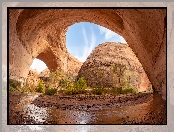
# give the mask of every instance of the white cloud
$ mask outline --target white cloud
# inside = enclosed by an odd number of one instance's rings
[[[32,66],[31,64],[30,68],[35,69],[39,72],[40,72],[47,68],[46,64],[42,61],[36,58],[33,60]]]
[[[108,29],[102,26],[98,26],[99,30],[100,30],[100,34],[104,34],[105,35],[105,39],[107,40],[114,39],[115,41],[116,42],[127,43],[123,37]]]
[[[116,38],[116,33],[102,26],[98,26],[100,31],[100,34],[105,34],[105,38],[106,40],[110,39],[115,36]]]
[[[92,28],[91,29],[91,33],[92,31],[91,37],[91,41],[90,45],[88,49],[88,57],[90,53],[91,53],[95,46],[96,41],[96,37]]]
[[[83,49],[83,55],[81,56],[79,56],[77,50],[76,52],[76,56],[75,56],[79,61],[84,62],[86,59],[90,54],[95,46],[96,41],[96,37],[92,28],[91,29],[91,40],[90,44],[87,38],[86,32],[84,27],[82,27],[82,31],[85,42],[85,45]]]

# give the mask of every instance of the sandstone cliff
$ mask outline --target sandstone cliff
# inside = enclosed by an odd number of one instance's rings
[[[66,66],[67,64],[67,70],[56,68],[58,69],[69,76],[69,77],[74,78],[77,76],[80,69],[83,63],[79,61],[79,60],[72,56],[68,53],[67,56],[68,56],[68,60]],[[50,70],[47,68],[41,72],[38,76],[39,78],[46,81],[50,74]]]
[[[28,75],[26,80],[27,84],[32,85],[37,85],[38,83],[39,77],[38,79],[39,72],[37,70],[30,68],[29,71]]]
[[[68,71],[67,65],[67,56],[63,53],[65,53],[66,43],[66,32],[69,26],[79,22],[89,22],[97,24],[105,27],[119,34],[124,37],[139,59],[150,80],[154,87],[154,90],[161,94],[164,99],[166,99],[166,33],[167,29],[166,16],[166,9],[147,9],[149,10],[141,9],[76,9],[72,10],[62,9],[36,9],[9,9],[9,60],[10,63],[9,68],[9,74],[10,78],[23,82],[26,78],[31,64],[34,58],[35,58],[44,51],[44,48],[50,48],[53,53],[50,59],[53,61],[44,62],[48,65],[49,69],[56,69],[59,65],[63,70]],[[43,59],[45,58],[43,54]]]
[[[119,80],[116,77],[112,70],[112,66],[114,65],[117,67],[120,65],[124,65],[126,66],[125,75],[127,79],[128,83],[129,83],[135,88],[139,91],[144,91],[151,86],[151,84],[143,68],[135,54],[127,44],[117,43],[112,42],[109,42],[98,45],[88,57],[86,61],[83,64],[79,72],[78,77],[78,78],[83,76],[86,80],[88,84],[88,86],[95,87],[99,86],[108,87],[112,87],[117,86]],[[123,82],[124,81],[124,77],[122,77]]]

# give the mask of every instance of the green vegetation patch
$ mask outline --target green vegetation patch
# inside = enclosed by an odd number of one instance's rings
[[[132,88],[125,88],[127,89],[123,89],[121,92],[122,94],[126,94],[131,93],[136,94],[137,92],[138,91]]]
[[[46,92],[45,91],[45,87],[41,80],[39,80],[38,85],[38,87],[37,92],[42,93]]]
[[[49,88],[45,90],[45,94],[48,95],[52,95],[56,94],[58,89],[56,88]]]
[[[87,84],[85,79],[83,78],[85,77],[82,77],[77,80],[78,81],[73,82],[69,82],[66,86],[65,90],[65,94],[69,95],[82,94],[86,93]]]
[[[13,79],[9,79],[9,90],[10,92],[19,91],[18,89],[21,85],[21,82],[17,81]]]
[[[111,94],[116,95],[118,95],[122,93],[122,88],[121,87],[119,88],[112,88],[111,90]]]
[[[99,87],[98,88],[94,88],[92,89],[92,93],[98,95],[102,95],[104,93],[103,88]]]
[[[21,82],[17,81],[13,79],[10,79],[9,81],[9,85],[14,88],[19,88],[21,86]]]

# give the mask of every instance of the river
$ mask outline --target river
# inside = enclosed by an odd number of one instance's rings
[[[128,106],[123,106],[119,108],[111,108],[92,110],[66,110],[58,109],[55,107],[40,107],[36,105],[31,103],[32,101],[36,99],[40,95],[24,95],[21,97],[19,102],[14,105],[10,107],[10,117],[11,115],[10,122],[12,124],[142,124],[166,124],[166,101],[163,100],[160,95],[156,94],[153,94],[153,98],[147,102],[139,104]],[[155,122],[154,117],[157,118]]]

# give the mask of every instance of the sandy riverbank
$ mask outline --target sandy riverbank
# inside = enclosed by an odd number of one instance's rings
[[[34,104],[37,106],[42,107],[56,107],[57,109],[68,110],[96,110],[100,109],[117,108],[123,106],[127,106],[134,105],[146,102],[152,99],[153,97],[154,96],[150,93],[139,93],[135,95],[134,94],[120,95],[116,96],[110,95],[108,94],[104,96],[98,95],[86,95],[66,96],[57,95],[51,96],[45,95],[41,95],[32,102]]]
[[[16,109],[16,105],[18,107],[23,107],[26,103],[35,105],[36,106],[40,108],[49,108],[53,107],[57,109],[64,110],[86,110],[84,111],[98,110],[109,109],[120,108],[124,106],[134,106],[140,104],[152,102],[153,104],[154,96],[152,93],[147,93],[129,94],[114,96],[109,94],[104,96],[92,95],[81,95],[71,96],[55,95],[51,96],[42,94],[29,94],[17,93],[13,92],[9,94],[9,111],[10,123],[15,124],[22,124],[23,121],[28,122],[25,120],[28,120],[29,124],[31,122],[35,123],[31,119],[25,119],[23,118],[24,114],[21,114],[21,109]],[[129,119],[129,115],[126,119],[122,119],[122,124],[166,124],[166,105],[162,105],[158,106],[154,105],[154,108],[144,115],[140,115],[135,119]]]

